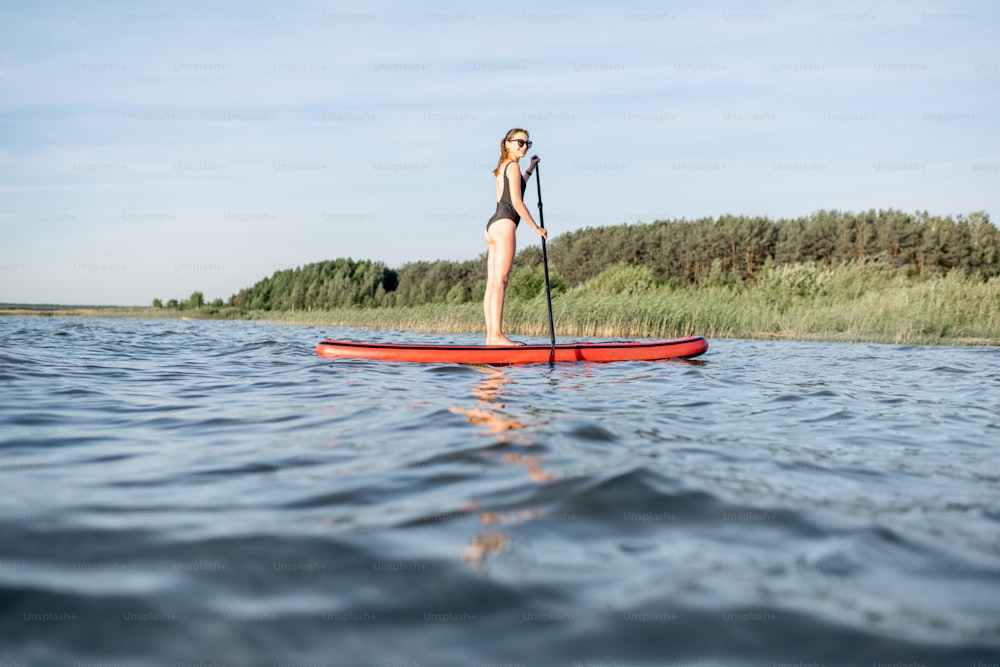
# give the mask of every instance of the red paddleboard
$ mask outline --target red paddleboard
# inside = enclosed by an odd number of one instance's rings
[[[426,363],[486,364],[498,365],[559,362],[582,362],[652,361],[679,358],[691,358],[702,354],[709,348],[706,339],[701,336],[659,341],[609,342],[581,342],[557,344],[554,349],[548,344],[538,344],[510,346],[458,345],[424,345],[385,343],[372,343],[324,340],[317,345],[315,353],[328,358],[346,358]]]

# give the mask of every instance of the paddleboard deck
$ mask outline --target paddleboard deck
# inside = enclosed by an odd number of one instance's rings
[[[556,344],[554,354],[550,344],[535,344],[512,346],[457,345],[429,345],[386,343],[376,343],[324,340],[317,345],[316,353],[324,357],[424,363],[444,363],[506,365],[558,362],[591,362],[654,361],[678,358],[692,358],[702,354],[709,348],[705,337],[696,336],[670,340],[613,342],[579,342]]]

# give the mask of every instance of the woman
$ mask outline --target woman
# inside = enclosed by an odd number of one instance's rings
[[[502,321],[505,293],[516,249],[515,230],[521,219],[525,219],[543,239],[547,238],[547,230],[536,225],[523,202],[523,195],[526,185],[539,161],[537,156],[532,157],[530,165],[522,176],[519,166],[519,161],[531,146],[527,131],[519,128],[510,129],[501,143],[501,154],[497,167],[494,171],[497,203],[496,211],[487,224],[485,234],[488,249],[487,256],[487,281],[484,299],[484,312],[486,323],[486,344],[494,346],[519,344],[511,340],[502,331]]]

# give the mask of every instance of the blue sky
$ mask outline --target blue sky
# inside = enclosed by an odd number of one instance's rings
[[[755,2],[630,2],[430,3],[408,2],[42,2],[0,7],[0,302],[140,305],[201,290],[209,300],[228,296],[276,270],[339,256],[383,261],[394,268],[415,260],[470,260],[484,251],[482,229],[495,208],[492,176],[502,135],[512,126],[527,127],[540,155],[546,225],[554,236],[582,227],[731,214],[796,217],[821,209],[897,209],[955,215],[983,211],[1000,220],[1000,59],[995,42],[1000,6],[990,1]],[[525,227],[518,242],[538,243]]]

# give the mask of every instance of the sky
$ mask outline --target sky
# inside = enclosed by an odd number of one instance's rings
[[[144,305],[201,291],[207,300],[224,299],[275,271],[340,257],[380,261],[395,269],[413,260],[472,260],[486,250],[482,231],[496,206],[493,176],[502,136],[513,126],[529,130],[540,165],[544,220],[552,238],[585,227],[727,215],[802,217],[819,210],[891,209],[954,216],[980,211],[1000,220],[1000,5],[992,1],[873,0],[861,1],[546,2],[506,3],[261,1],[163,2],[39,2],[0,4],[0,303]],[[517,242],[522,246],[540,241],[522,224]],[[537,195],[533,183],[525,202],[535,212]]]

